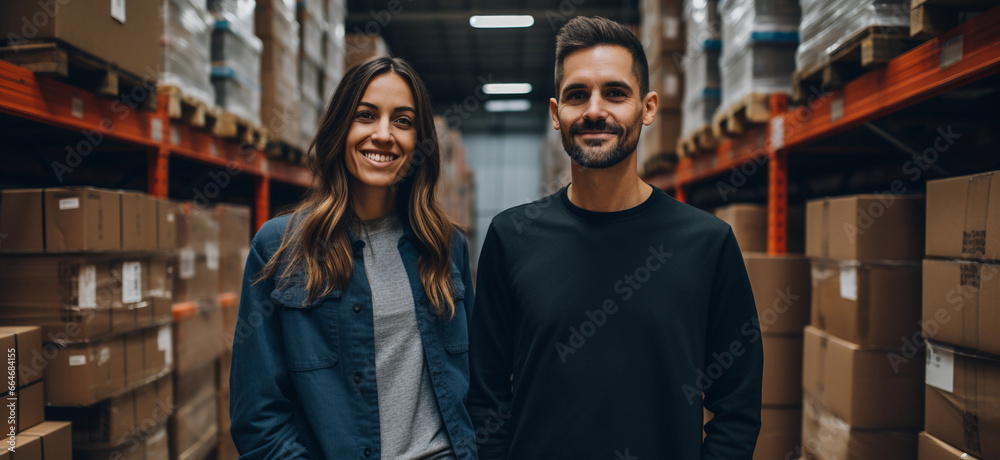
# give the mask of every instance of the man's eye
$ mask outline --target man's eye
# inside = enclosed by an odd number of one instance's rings
[[[612,90],[608,92],[608,97],[625,97],[626,95],[624,91],[615,89],[617,90]]]
[[[567,97],[568,100],[581,99],[585,97],[586,93],[579,91],[575,92],[571,92]]]

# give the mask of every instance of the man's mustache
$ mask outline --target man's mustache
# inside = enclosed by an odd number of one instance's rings
[[[582,132],[608,132],[613,134],[620,135],[624,133],[624,128],[618,125],[607,123],[605,119],[591,120],[586,120],[586,119],[571,126],[569,131],[570,135],[576,135]]]

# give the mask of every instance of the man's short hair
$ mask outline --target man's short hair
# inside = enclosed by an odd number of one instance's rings
[[[644,97],[649,91],[649,73],[648,62],[641,43],[634,33],[624,26],[614,21],[601,17],[576,17],[568,21],[559,31],[556,38],[556,59],[555,74],[556,100],[559,100],[559,90],[563,77],[563,64],[566,57],[573,52],[602,45],[615,45],[623,47],[632,55],[632,71],[639,83],[640,99]]]

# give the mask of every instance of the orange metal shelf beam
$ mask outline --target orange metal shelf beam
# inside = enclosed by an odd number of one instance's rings
[[[842,89],[827,94],[808,106],[799,107],[785,114],[783,144],[777,148],[791,150],[854,127],[949,91],[1000,71],[1000,5],[947,32],[891,60],[885,67],[868,72],[850,82]],[[832,114],[840,117],[834,121]]]

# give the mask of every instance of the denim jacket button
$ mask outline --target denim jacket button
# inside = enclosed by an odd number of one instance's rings
[[[372,453],[372,450],[369,448],[365,448],[364,453],[364,454],[366,457],[370,457]]]
[[[362,308],[361,304],[357,303],[353,305],[353,310],[355,313],[359,313],[362,309]]]

